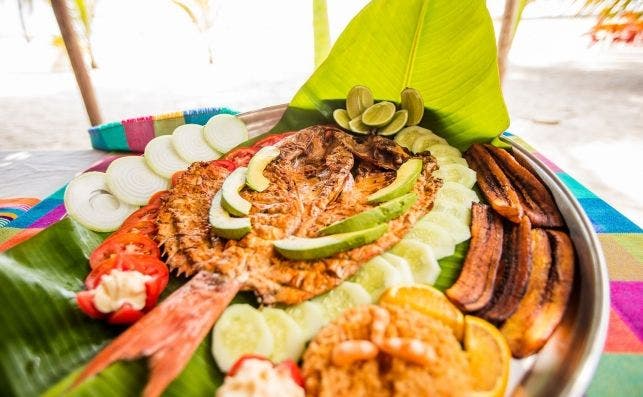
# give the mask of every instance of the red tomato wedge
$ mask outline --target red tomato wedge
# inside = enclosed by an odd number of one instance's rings
[[[291,359],[287,359],[276,365],[273,364],[276,369],[285,371],[300,387],[304,388],[304,379],[297,364]],[[227,373],[226,376],[234,377],[238,373],[244,362],[251,360],[259,360],[264,361],[271,362],[269,359],[263,356],[254,354],[246,354],[239,358],[233,365]]]
[[[160,258],[161,254],[157,244],[150,238],[142,234],[119,232],[106,239],[99,247],[94,250],[89,260],[90,267],[93,269],[102,262],[120,253],[132,255],[148,255],[156,258]]]
[[[258,147],[249,147],[247,148],[240,148],[235,150],[227,155],[225,159],[230,161],[234,163],[238,167],[243,166],[247,166],[250,160],[259,149]]]

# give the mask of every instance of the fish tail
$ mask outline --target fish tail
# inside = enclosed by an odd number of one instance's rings
[[[214,273],[202,271],[121,334],[93,358],[73,383],[72,388],[100,372],[114,362],[120,360],[131,360],[143,357],[150,357],[148,362],[150,373],[143,395],[147,397],[159,396],[168,385],[177,377],[187,364],[195,350],[242,286],[238,281],[223,281]]]

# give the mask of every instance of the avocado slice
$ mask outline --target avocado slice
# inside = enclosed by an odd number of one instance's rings
[[[368,196],[368,203],[376,203],[385,202],[391,200],[407,193],[413,189],[414,185],[422,170],[423,163],[421,159],[412,158],[408,160],[400,166],[396,172],[396,178],[391,184],[383,188]]]
[[[328,236],[312,238],[298,237],[292,237],[285,239],[274,241],[274,246],[279,253],[286,258],[297,260],[308,260],[325,258],[341,252],[373,242],[383,235],[388,229],[388,224],[383,223],[374,227],[354,232],[338,234]]]
[[[417,201],[417,194],[412,192],[391,200],[371,209],[359,213],[334,223],[321,229],[319,232],[320,235],[329,235],[339,233],[346,233],[366,229],[399,217],[409,209]]]
[[[274,146],[265,146],[258,151],[251,159],[248,165],[248,169],[246,179],[246,184],[252,189],[258,192],[262,192],[268,188],[270,181],[262,174],[267,165],[279,156],[280,152],[278,148]]]
[[[214,195],[209,213],[209,220],[213,233],[218,236],[228,239],[238,240],[251,231],[251,225],[249,217],[239,218],[232,217],[222,206],[222,192],[220,191]]]
[[[239,167],[232,172],[224,181],[221,189],[222,195],[221,205],[230,214],[234,216],[248,216],[252,204],[240,196],[239,191],[245,186],[247,171],[247,167]]]

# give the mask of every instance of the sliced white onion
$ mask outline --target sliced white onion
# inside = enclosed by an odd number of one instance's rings
[[[240,144],[248,140],[248,131],[246,125],[239,119],[233,115],[225,114],[222,114],[211,117],[204,127],[204,136],[206,141],[216,150],[222,153],[226,153]]]
[[[195,124],[186,124],[180,126],[175,129],[172,135],[172,143],[174,148],[182,159],[189,163],[200,161],[208,161],[217,159],[222,155],[210,147],[204,137],[202,126]]]
[[[64,197],[64,202],[68,215],[78,223],[91,230],[99,232],[108,232],[116,230],[130,214],[134,212],[138,207],[121,201],[111,193],[107,185],[107,181],[106,174],[101,172],[87,172],[73,179],[67,186]]]
[[[111,192],[122,201],[134,205],[145,205],[153,193],[169,188],[169,181],[154,173],[146,164],[142,156],[126,156],[114,160],[107,169],[107,184]]]
[[[169,135],[163,135],[153,139],[145,146],[144,157],[147,164],[155,173],[165,178],[170,178],[175,172],[187,169],[189,164],[180,157],[172,145],[172,137]]]

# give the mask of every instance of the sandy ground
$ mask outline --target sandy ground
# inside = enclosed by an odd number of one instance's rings
[[[643,185],[640,180],[643,169],[643,48],[599,45],[589,48],[584,35],[592,20],[536,19],[524,21],[517,35],[511,57],[511,65],[504,86],[504,93],[512,120],[511,131],[520,135],[569,173],[637,223],[643,226]],[[243,111],[288,101],[310,72],[312,55],[309,36],[300,37],[287,48],[273,45],[283,31],[257,19],[270,38],[253,37],[232,43],[219,43],[218,61],[212,66],[205,64],[202,51],[183,49],[181,53],[159,54],[159,48],[142,50],[137,40],[144,40],[146,35],[121,32],[117,39],[132,37],[133,42],[119,41],[119,49],[112,49],[129,62],[113,62],[106,50],[96,52],[102,67],[91,73],[105,121],[207,106],[225,105]],[[0,51],[13,55],[0,64],[0,149],[86,149],[90,147],[86,132],[88,121],[72,74],[66,69],[64,59],[53,50],[45,38],[36,39],[27,45],[0,29]],[[148,27],[145,34],[163,35],[160,40],[168,40],[178,35],[181,41],[194,36],[187,21],[181,22],[170,37],[160,28]],[[350,13],[359,6],[354,4],[350,10],[342,9],[343,19],[331,17],[335,38]],[[105,47],[114,40],[97,33],[96,48]],[[235,30],[236,24],[224,25],[221,29]],[[138,51],[143,51],[142,62],[135,58]],[[260,48],[259,54],[252,54],[253,48]]]

